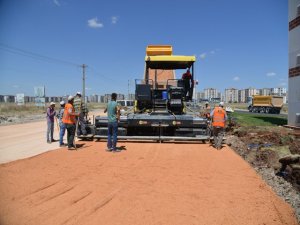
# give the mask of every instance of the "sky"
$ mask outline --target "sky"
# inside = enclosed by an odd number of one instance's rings
[[[134,93],[134,79],[143,79],[145,50],[148,44],[165,44],[173,46],[173,55],[195,55],[197,59],[195,66],[195,77],[199,82],[196,91],[201,91],[205,88],[215,88],[223,92],[225,88],[233,88],[242,89],[250,87],[260,88],[287,87],[288,69],[288,0],[177,0],[31,0],[0,0],[0,94],[8,94],[25,93],[25,95],[34,96],[34,86],[46,86],[46,96],[61,96],[82,91],[82,64],[86,64],[86,95],[113,93]],[[181,78],[181,71],[175,75]]]

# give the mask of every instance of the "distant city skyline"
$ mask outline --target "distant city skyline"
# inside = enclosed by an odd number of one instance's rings
[[[206,88],[201,91],[197,91],[194,97],[194,101],[204,101],[213,99],[218,98],[222,101],[228,103],[232,103],[236,102],[241,103],[247,103],[247,98],[253,95],[275,95],[284,97],[284,103],[287,103],[288,91],[285,87],[262,88],[262,89],[257,88],[253,87],[242,89],[230,88],[226,88],[223,92],[217,89],[213,88]],[[41,97],[36,95],[30,96],[26,95],[23,93],[19,93],[15,95],[0,95],[0,102],[18,102],[18,95],[23,95],[23,99],[25,96],[25,102],[34,102],[37,97],[41,100]],[[99,94],[101,93],[95,93],[86,96],[86,100],[92,102],[96,102],[105,103],[110,99],[111,93]],[[69,95],[76,95],[74,94],[67,94],[65,95],[56,95],[58,96],[45,95],[43,102],[52,102],[50,101],[58,102],[62,100],[66,100]],[[125,94],[123,93],[117,93],[119,101],[124,99],[133,100],[135,99],[135,93],[129,93]],[[42,88],[44,92],[45,91],[44,87],[36,87],[35,91]]]

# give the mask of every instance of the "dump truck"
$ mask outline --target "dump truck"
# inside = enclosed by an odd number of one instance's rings
[[[187,107],[186,101],[192,99],[193,94],[190,90],[189,99],[184,96],[185,90],[183,79],[176,79],[175,70],[189,69],[191,72],[191,89],[193,91],[194,79],[194,63],[196,60],[195,56],[191,56],[173,55],[173,50],[171,45],[151,45],[146,47],[145,66],[144,75],[142,79],[135,79],[135,96],[134,109],[126,115],[122,115],[120,119],[118,131],[118,139],[135,139],[139,140],[168,141],[185,140],[183,141],[196,140],[200,140],[204,142],[209,139],[208,119],[198,116],[199,112],[194,112]],[[97,139],[107,139],[107,117],[101,116],[97,116],[95,119],[96,133],[94,137]]]
[[[249,112],[263,113],[266,113],[279,114],[283,105],[283,97],[281,96],[267,96],[259,95],[255,95],[250,98],[250,99],[248,108]]]

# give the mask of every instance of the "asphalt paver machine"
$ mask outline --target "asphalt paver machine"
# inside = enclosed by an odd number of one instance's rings
[[[204,141],[209,139],[209,131],[207,123],[207,119],[199,116],[199,112],[188,110],[187,101],[192,101],[194,85],[194,64],[196,60],[195,56],[172,55],[172,46],[166,45],[149,45],[146,49],[144,78],[135,81],[135,99],[133,111],[125,115],[121,116],[118,132],[118,139],[137,140],[170,141]],[[99,139],[107,139],[107,117],[97,116],[95,119],[95,125],[96,129],[94,138]],[[183,79],[176,79],[175,71],[185,69],[191,70],[191,87],[189,91],[189,95],[185,97],[185,87]]]

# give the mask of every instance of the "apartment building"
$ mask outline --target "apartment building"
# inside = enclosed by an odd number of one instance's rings
[[[212,98],[219,98],[220,96],[220,95],[217,89],[213,88],[206,88],[208,89],[204,89],[204,97],[205,99],[209,99],[210,100]]]
[[[248,87],[250,88],[243,89],[238,92],[238,102],[242,103],[246,103],[249,96],[250,97],[254,95],[257,95],[261,92],[257,89],[252,87]]]
[[[272,95],[285,96],[287,92],[287,89],[284,87],[279,87],[275,88],[271,88],[271,93]]]
[[[263,89],[259,89],[259,94],[261,95],[265,95],[266,96],[271,95],[272,90],[271,92],[272,88],[261,88]]]
[[[239,102],[239,90],[234,88],[227,88],[229,89],[225,89],[225,97],[224,101],[227,103],[234,103]]]
[[[289,16],[288,14],[289,22],[289,76],[288,81],[289,79],[288,98],[289,107],[288,114],[288,125],[300,127],[300,0],[288,0],[288,6]]]

